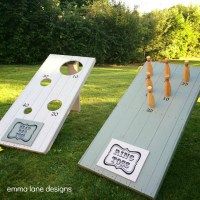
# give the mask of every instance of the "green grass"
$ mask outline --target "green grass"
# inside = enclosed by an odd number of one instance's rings
[[[200,66],[200,58],[194,58],[196,57],[192,58],[188,58],[190,59],[185,58],[175,59],[171,60],[171,63],[184,63],[185,60],[189,60],[190,65],[195,66]]]
[[[132,200],[141,200],[148,199],[133,191],[81,168],[77,164],[81,157],[100,129],[137,73],[137,68],[132,66],[107,66],[94,68],[83,89],[81,95],[81,99],[82,109],[80,113],[71,112],[51,149],[47,155],[42,155],[25,151],[3,147],[3,152],[0,148],[0,196],[2,200],[13,199],[81,199],[112,199],[119,200],[123,199]],[[200,128],[200,103],[198,102],[195,106],[178,147],[171,165],[161,188],[157,199],[183,200],[192,199],[196,200],[200,198],[199,184],[200,180],[199,176],[200,172],[200,168],[199,164],[200,156],[199,152],[200,140],[199,132]],[[0,117],[1,119],[37,70],[39,66],[0,66]],[[72,193],[52,193],[48,192],[38,193],[10,193],[6,191],[8,187],[27,187],[32,186],[45,188],[49,185],[56,187],[72,187]]]

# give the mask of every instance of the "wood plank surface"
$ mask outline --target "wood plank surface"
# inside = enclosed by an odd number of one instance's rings
[[[0,138],[3,137],[9,127],[16,118],[23,120],[35,121],[40,122],[44,124],[42,128],[33,142],[32,146],[28,146],[21,144],[14,143],[7,141],[3,141],[0,139],[0,144],[7,146],[33,151],[40,153],[47,153],[51,147],[62,126],[75,102],[78,97],[80,90],[87,78],[95,63],[95,58],[73,56],[57,55],[51,54],[45,61],[21,94],[18,98],[13,104],[8,111],[4,116],[0,122]],[[61,74],[60,69],[61,66],[70,61],[76,61],[80,62],[83,66],[79,72],[74,75],[65,75]],[[60,100],[62,103],[61,107],[56,111],[56,116],[53,111],[47,110],[47,104],[53,100]],[[41,86],[40,82],[46,77],[51,78],[51,83],[47,86]],[[24,114],[25,105],[32,108],[32,112],[28,114]]]
[[[184,128],[186,122],[199,94],[200,88],[200,68],[196,67],[190,67],[191,79],[187,86],[182,85],[182,77],[183,65],[170,64],[171,70],[171,76],[170,81],[172,89],[172,94],[168,102],[163,99],[164,95],[164,79],[163,74],[164,64],[156,62],[153,63],[154,73],[153,77],[154,95],[156,102],[156,109],[152,112],[147,112],[145,84],[146,63],[132,83],[101,129],[80,160],[79,165],[102,176],[106,177],[114,181],[133,189],[150,197],[155,198],[168,168],[173,155]],[[136,182],[131,181],[121,176],[96,165],[99,159],[112,138],[116,139],[141,148],[148,150],[149,154]]]

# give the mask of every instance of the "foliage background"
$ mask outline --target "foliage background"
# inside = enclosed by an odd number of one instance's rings
[[[175,6],[169,9],[155,11],[142,15],[136,9],[131,11],[120,4],[113,4],[106,0],[37,0],[33,1],[29,0],[20,0],[16,1],[10,0],[5,1],[0,0],[0,63],[31,64],[41,62],[51,53],[86,56],[96,57],[98,63],[129,63],[143,60],[148,53],[155,58],[161,58],[165,56],[172,58],[177,58],[191,56],[200,56],[200,6],[195,6],[186,7],[181,5]]]

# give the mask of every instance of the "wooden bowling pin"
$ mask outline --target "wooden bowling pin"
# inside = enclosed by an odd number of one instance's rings
[[[151,57],[149,56],[146,57],[147,61],[147,72],[151,73],[150,74],[150,76],[153,76],[153,69],[151,61]]]
[[[188,83],[190,79],[190,72],[189,65],[189,61],[185,61],[185,63],[183,71],[183,83],[188,84]]]
[[[149,85],[150,86],[152,87],[152,91],[153,89],[153,83],[151,79],[150,72],[146,72],[146,89]]]
[[[168,59],[166,57],[164,60],[164,77],[169,75],[169,78],[171,76],[171,72]]]
[[[171,85],[169,79],[169,75],[167,75],[165,76],[164,89],[164,97],[165,95],[164,99],[166,100],[169,100],[169,98],[171,95]]]
[[[156,108],[155,107],[155,101],[154,96],[152,91],[152,87],[150,86],[148,86],[147,89],[148,93],[147,94],[147,103],[150,109]]]

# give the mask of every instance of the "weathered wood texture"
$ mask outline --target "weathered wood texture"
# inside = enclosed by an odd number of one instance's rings
[[[51,54],[45,61],[22,93],[19,97],[13,104],[5,115],[0,122],[0,144],[3,145],[37,152],[42,153],[47,153],[51,147],[63,124],[74,104],[77,109],[77,102],[76,102],[79,97],[80,90],[87,78],[95,63],[95,59],[93,58],[72,56],[58,55]],[[9,127],[16,118],[21,119],[35,121],[40,122],[44,124],[41,130],[30,147],[25,145],[7,142],[1,140]],[[70,61],[77,61],[81,63],[83,67],[78,73],[71,75],[63,75],[60,71],[60,66]],[[53,112],[47,109],[47,104],[53,100],[59,100],[62,102],[62,106],[57,110]],[[51,83],[47,86],[41,86],[40,83],[45,77],[51,79]],[[27,106],[32,108],[32,112],[28,114],[24,114],[24,110]]]
[[[80,160],[79,165],[100,175],[122,184],[131,188],[152,198],[155,198],[171,159],[182,133],[187,120],[199,94],[200,88],[200,68],[194,67],[190,67],[191,78],[188,86],[182,85],[182,73],[184,65],[170,64],[171,68],[171,76],[170,81],[172,89],[169,101],[163,100],[164,94],[164,77],[163,73],[164,67],[164,63],[153,62],[154,74],[152,78],[153,82],[153,87],[156,104],[155,110],[152,112],[147,112],[145,80],[146,72],[146,63],[134,80],[97,135]],[[119,140],[144,149],[149,150],[149,155],[142,169],[136,182],[131,181],[102,168],[96,165],[98,161],[111,139],[112,138]]]

